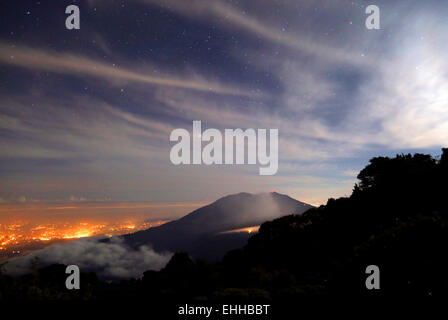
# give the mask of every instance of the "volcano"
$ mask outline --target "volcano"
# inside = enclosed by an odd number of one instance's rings
[[[142,245],[150,245],[155,251],[186,252],[193,257],[213,261],[219,260],[227,251],[244,246],[251,235],[247,232],[239,232],[229,233],[230,230],[239,229],[260,225],[264,222],[292,214],[301,214],[311,208],[312,206],[282,194],[273,192],[260,194],[240,193],[226,196],[206,206],[199,208],[179,219],[163,225],[123,236],[126,242],[133,247],[138,247]]]

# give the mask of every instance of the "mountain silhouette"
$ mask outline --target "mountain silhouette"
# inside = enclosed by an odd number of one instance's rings
[[[203,258],[207,260],[216,260],[221,258],[225,252],[231,249],[240,247],[246,244],[249,234],[245,232],[220,234],[226,231],[259,225],[266,221],[292,214],[301,214],[311,208],[311,205],[298,201],[286,195],[274,192],[257,194],[242,193],[226,196],[206,206],[202,207],[179,219],[160,226],[123,236],[126,242],[132,246],[150,245],[157,251],[169,251],[174,252],[185,251],[197,258]]]

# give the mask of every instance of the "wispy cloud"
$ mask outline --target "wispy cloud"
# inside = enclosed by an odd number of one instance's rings
[[[199,19],[215,23],[220,23],[222,27],[234,29],[237,28],[258,36],[275,44],[279,44],[286,47],[323,59],[328,62],[333,62],[359,66],[373,66],[378,65],[377,61],[372,60],[368,57],[364,57],[352,49],[345,49],[340,46],[324,44],[314,38],[310,38],[303,36],[296,32],[292,34],[280,26],[275,26],[269,25],[266,21],[255,16],[223,1],[217,0],[210,0],[206,1],[196,0],[191,1],[175,0],[135,0],[139,2],[156,5],[194,19]]]
[[[107,81],[116,80],[135,82],[152,85],[173,87],[196,90],[204,92],[242,96],[250,96],[249,90],[242,90],[237,87],[233,87],[222,85],[210,79],[199,79],[175,77],[157,77],[116,66],[82,56],[76,55],[69,53],[57,53],[42,49],[20,46],[0,44],[0,62],[10,65],[33,69],[73,75],[85,75],[97,77]]]

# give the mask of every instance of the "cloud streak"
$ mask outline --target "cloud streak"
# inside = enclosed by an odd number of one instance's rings
[[[315,39],[309,39],[296,33],[293,35],[281,29],[283,28],[268,25],[266,21],[261,20],[244,12],[237,8],[222,1],[216,0],[203,1],[197,0],[190,1],[176,0],[135,0],[144,3],[157,5],[188,17],[209,21],[220,22],[223,27],[230,28],[237,28],[253,34],[271,42],[277,44],[299,51],[303,53],[325,59],[327,62],[348,64],[358,66],[371,67],[377,65],[377,61],[371,60],[367,57],[363,57],[352,50],[348,50],[340,47],[322,44]]]
[[[173,127],[164,122],[144,117],[138,117],[131,113],[121,110],[104,102],[86,97],[78,97],[75,103],[71,104],[69,108],[48,97],[42,96],[38,99],[42,105],[40,108],[34,108],[20,98],[12,100],[1,101],[0,128],[10,133],[10,137],[1,142],[4,147],[0,152],[0,156],[7,158],[12,157],[45,158],[50,159],[82,157],[95,155],[101,157],[134,157],[147,159],[158,154],[158,143],[166,140]]]
[[[100,61],[95,60],[82,56],[78,56],[67,53],[62,54],[39,49],[0,44],[0,62],[10,65],[22,67],[30,69],[40,70],[72,75],[85,75],[97,77],[106,80],[121,80],[159,86],[173,87],[220,94],[224,94],[240,96],[248,96],[252,95],[248,91],[219,84],[209,79],[205,80],[186,79],[171,77],[156,77],[133,71],[128,69],[112,66]]]

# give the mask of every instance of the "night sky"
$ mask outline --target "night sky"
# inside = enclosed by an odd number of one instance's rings
[[[0,202],[102,200],[125,201],[194,201],[213,200],[228,193],[278,191],[313,204],[324,203],[327,198],[350,194],[358,173],[372,156],[411,152],[426,152],[437,156],[441,147],[448,145],[448,3],[444,1],[314,1],[308,0],[194,1],[190,0],[76,1],[20,1],[4,0],[0,5]],[[170,132],[176,128],[192,129],[192,120],[201,120],[204,128],[279,128],[279,170],[275,176],[258,176],[259,165],[174,166],[169,160]],[[365,7],[376,4],[381,10],[381,30],[367,30]],[[67,30],[65,8],[71,4],[79,5],[81,18],[80,30]]]

